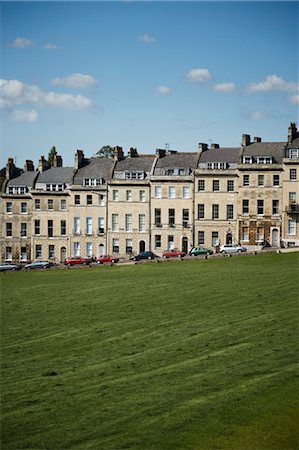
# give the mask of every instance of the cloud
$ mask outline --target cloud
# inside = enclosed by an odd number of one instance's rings
[[[140,35],[139,34],[138,39],[141,41],[147,44],[155,42],[157,40],[154,37],[150,36],[147,34],[142,34],[144,35]]]
[[[169,87],[164,85],[161,85],[157,87],[157,92],[161,93],[159,94],[167,95],[171,94],[172,91],[171,90]]]
[[[19,122],[34,122],[38,120],[38,114],[36,110],[32,109],[33,110],[16,110],[12,111],[11,116],[14,121]]]
[[[255,111],[257,112],[254,112],[249,115],[249,119],[257,121],[259,120],[263,120],[268,118],[268,115],[260,112]]]
[[[226,83],[221,83],[215,84],[213,88],[214,90],[219,92],[223,92],[228,93],[226,92],[231,92],[235,91],[236,87],[235,83],[233,82],[230,82]]]
[[[290,103],[295,105],[298,104],[299,104],[299,94],[296,94],[292,95],[289,97]]]
[[[54,44],[53,44],[48,43],[44,45],[43,48],[45,49],[54,50],[61,49],[63,48]]]
[[[212,76],[210,74],[208,69],[201,68],[197,68],[195,69],[191,69],[186,75],[186,79],[190,82],[197,82],[202,83],[210,81],[212,78]]]
[[[292,93],[298,91],[298,83],[292,82],[288,82],[279,77],[275,75],[271,75],[266,77],[262,81],[255,83],[249,83],[246,87],[246,91],[251,93],[262,92],[279,91],[283,92]]]
[[[13,109],[16,105],[29,104],[33,104],[43,106],[47,106],[72,109],[85,109],[90,108],[93,104],[91,100],[84,96],[42,91],[38,86],[26,84],[18,80],[10,80],[0,79],[0,107],[7,109]]]
[[[88,88],[93,86],[97,84],[97,80],[90,75],[78,73],[75,73],[65,77],[58,77],[51,80],[52,84],[57,86],[58,85],[64,86],[70,88]]]
[[[15,39],[16,40],[8,44],[9,47],[16,48],[24,48],[35,45],[34,44],[34,42],[29,39],[25,38],[21,38],[19,37]]]

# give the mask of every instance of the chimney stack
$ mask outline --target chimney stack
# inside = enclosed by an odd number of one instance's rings
[[[136,148],[132,148],[132,146],[128,151],[128,158],[138,157],[138,153]]]
[[[242,146],[245,146],[250,145],[250,135],[244,134],[242,134]]]
[[[6,166],[6,179],[9,180],[12,178],[15,168],[14,162],[13,158],[9,157]]]
[[[32,160],[25,160],[24,169],[25,172],[32,171],[34,171],[34,165]]]
[[[254,143],[258,143],[263,141],[262,140],[260,137],[254,137]]]
[[[288,144],[292,143],[293,139],[294,140],[298,133],[297,134],[297,129],[295,123],[293,122],[291,122],[289,127],[288,130]]]
[[[48,169],[48,165],[47,161],[46,161],[44,156],[40,156],[39,162],[38,164],[38,168],[39,172],[43,172]]]
[[[77,149],[76,154],[75,152],[74,168],[77,169],[81,168],[83,164],[84,158],[84,154],[83,150]]]
[[[156,149],[156,156],[160,158],[161,158],[165,157],[166,153],[166,149]]]
[[[219,149],[220,145],[219,147],[219,144],[215,143],[212,143],[210,147],[212,149]]]
[[[117,146],[115,147],[114,148],[114,160],[119,161],[123,159],[124,157],[124,155],[122,147],[118,146]]]
[[[201,152],[209,150],[208,149],[208,145],[205,143],[198,143],[198,148]]]
[[[53,167],[62,167],[63,165],[62,157],[58,155],[55,155],[53,159]]]

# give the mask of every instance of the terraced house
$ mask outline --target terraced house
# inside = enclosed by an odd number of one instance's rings
[[[267,244],[273,247],[288,246],[299,246],[298,206],[299,190],[298,174],[299,156],[299,134],[295,123],[290,123],[286,142],[263,142],[261,138],[242,134],[242,146],[233,148],[224,148],[217,144],[199,144],[196,152],[179,152],[172,150],[158,149],[152,154],[139,154],[136,148],[130,148],[126,156],[121,147],[115,147],[113,157],[85,157],[83,150],[76,150],[73,167],[63,167],[62,158],[57,154],[50,167],[42,155],[35,170],[32,160],[26,160],[23,170],[15,167],[13,159],[9,158],[7,162],[1,196],[1,248],[0,255],[1,261],[23,262],[34,259],[51,259],[56,262],[63,262],[66,256],[99,256],[106,253],[127,257],[145,250],[150,250],[159,255],[165,250],[177,248],[187,253],[194,245],[203,245],[217,251],[222,243],[241,243],[248,247]]]

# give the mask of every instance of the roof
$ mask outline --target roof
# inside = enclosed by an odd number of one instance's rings
[[[51,167],[51,168],[45,171],[40,173],[37,179],[37,183],[49,183],[53,184],[64,183],[71,183],[72,181],[73,168],[71,167]]]
[[[197,163],[198,155],[198,153],[178,152],[177,153],[173,153],[167,154],[163,157],[159,158],[156,165],[156,169],[167,168],[195,168]]]
[[[21,175],[8,181],[7,186],[23,186],[32,187],[33,185],[34,180],[37,174],[37,172],[35,171],[24,171]]]
[[[249,145],[244,148],[243,156],[251,156],[255,157],[260,156],[272,156],[276,163],[282,163],[286,142],[256,142],[258,143],[253,143]]]
[[[109,158],[103,157],[94,157],[86,160],[85,161],[86,164],[83,167],[79,168],[75,175],[74,180],[74,184],[78,185],[82,185],[83,179],[88,178],[92,179],[101,178],[108,179],[110,176],[110,172],[114,164],[114,160]]]
[[[199,161],[199,163],[216,162],[238,163],[239,161],[240,148],[238,147],[233,147],[231,148],[215,148],[209,149],[201,153]]]
[[[131,157],[129,158],[127,157],[121,160],[116,162],[115,172],[132,171],[136,171],[151,172],[154,161],[156,157],[155,155],[142,155],[135,157]]]
[[[299,148],[299,137],[298,137],[296,138],[292,141],[292,142],[287,145],[287,148]]]

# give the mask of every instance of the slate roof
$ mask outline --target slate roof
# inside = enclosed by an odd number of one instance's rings
[[[158,159],[155,169],[159,169],[164,168],[162,169],[185,168],[195,168],[197,163],[198,153],[193,153],[183,152],[177,153],[179,152],[171,154],[167,154],[163,157]]]
[[[52,167],[47,170],[43,172],[40,173],[37,179],[37,184],[44,183],[56,184],[65,183],[71,183],[72,181],[73,168],[71,167]]]
[[[155,155],[138,155],[140,156],[130,158],[126,157],[125,159],[119,161],[118,160],[116,164],[115,171],[114,172],[133,171],[151,172],[154,161],[156,157]]]
[[[227,148],[223,147],[225,148],[213,148],[202,152],[200,156],[199,163],[215,162],[238,163],[239,161],[240,149],[239,147]]]
[[[75,175],[74,180],[74,184],[78,185],[82,185],[82,183],[85,178],[89,178],[93,179],[100,178],[108,179],[110,176],[110,172],[114,164],[114,160],[109,158],[93,157],[85,161],[85,165],[78,170]]]
[[[287,145],[287,148],[299,148],[299,137],[298,137],[294,139],[291,143]]]
[[[12,186],[27,186],[28,188],[33,186],[33,183],[37,173],[36,171],[24,171],[21,175],[8,181],[7,186],[7,187]]]
[[[253,143],[245,147],[244,150],[243,156],[250,156],[254,157],[263,156],[272,156],[275,163],[281,164],[283,159],[284,151],[287,142],[259,142],[257,143]]]

